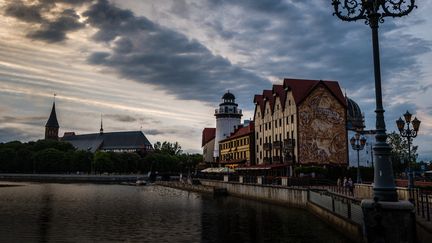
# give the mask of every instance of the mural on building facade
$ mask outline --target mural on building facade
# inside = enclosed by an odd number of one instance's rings
[[[299,163],[304,164],[341,164],[347,162],[347,142],[345,126],[345,109],[331,93],[326,88],[321,85],[314,90],[301,104],[298,111],[298,115],[299,157]]]

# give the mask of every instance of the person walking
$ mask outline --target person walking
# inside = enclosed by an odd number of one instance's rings
[[[348,181],[348,186],[350,194],[353,196],[353,182],[351,178],[349,178]]]

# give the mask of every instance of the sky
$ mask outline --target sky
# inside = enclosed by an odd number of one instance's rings
[[[365,115],[367,129],[375,129],[375,98],[372,56],[371,31],[364,21],[344,22],[332,15],[334,11],[330,0],[132,0],[0,0],[0,143],[15,140],[28,141],[43,138],[45,124],[51,110],[54,92],[61,137],[64,132],[73,131],[79,134],[99,132],[101,115],[105,132],[116,131],[142,130],[153,144],[158,141],[178,141],[186,152],[201,152],[201,135],[203,127],[215,127],[214,111],[217,107],[223,94],[228,90],[234,94],[246,120],[252,118],[254,110],[253,97],[274,84],[281,84],[284,78],[336,80],[347,95],[358,103]],[[410,15],[395,19],[387,18],[380,26],[383,99],[388,133],[397,130],[395,121],[408,110],[421,121],[420,131],[413,143],[419,146],[419,159],[432,160],[432,30],[432,18],[427,18],[432,10],[432,1],[417,1],[418,6]]]

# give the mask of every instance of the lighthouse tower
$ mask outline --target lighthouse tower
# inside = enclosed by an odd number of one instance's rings
[[[223,102],[219,105],[219,109],[215,109],[216,125],[215,144],[214,153],[214,157],[216,161],[218,161],[219,153],[219,141],[220,141],[230,136],[231,133],[234,132],[235,127],[241,124],[242,110],[238,108],[238,104],[235,103],[235,96],[228,91],[228,92],[224,94],[222,98]]]

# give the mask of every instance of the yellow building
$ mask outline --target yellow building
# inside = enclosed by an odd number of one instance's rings
[[[249,166],[255,163],[255,159],[254,146],[255,142],[254,135],[254,124],[252,121],[248,126],[244,127],[240,125],[229,137],[219,142],[219,163],[224,166],[231,168],[235,168],[239,166]]]
[[[264,90],[261,95],[255,95],[254,100],[256,106],[254,118],[255,126],[255,139],[256,143],[255,150],[257,167],[266,168],[280,168],[280,172],[292,174],[293,165],[339,165],[347,163],[346,109],[346,101],[336,81],[285,79],[282,85],[273,85],[272,90]]]

